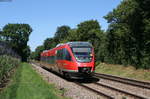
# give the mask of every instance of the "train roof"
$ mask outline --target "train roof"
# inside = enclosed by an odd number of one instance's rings
[[[88,46],[92,47],[92,44],[88,42],[70,42],[66,43],[68,44],[72,47],[81,46]]]
[[[88,42],[84,42],[76,41],[74,42],[68,42],[63,44],[63,43],[58,44],[56,47],[62,46],[67,44],[71,47],[82,46],[88,46],[92,47],[92,44]]]
[[[45,50],[41,53],[44,53],[57,48],[58,47],[66,45],[69,45],[71,47],[75,47],[79,46],[77,47],[83,46],[92,47],[92,44],[88,42],[74,41],[76,42],[70,42],[57,44],[55,48],[47,50]]]

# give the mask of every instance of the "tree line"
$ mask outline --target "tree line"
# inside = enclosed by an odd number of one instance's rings
[[[38,46],[35,50],[36,51],[31,54],[31,58],[39,60],[40,58],[40,54],[43,50],[47,50],[53,48],[59,43],[63,43],[73,41],[87,41],[91,42],[95,49],[96,60],[99,61],[114,64],[122,64],[126,66],[128,65],[132,65],[137,68],[143,68],[147,69],[150,68],[150,5],[150,0],[123,0],[119,5],[105,16],[104,17],[107,21],[109,23],[109,27],[106,31],[102,30],[100,25],[98,21],[96,20],[89,20],[82,22],[77,25],[77,28],[73,28],[73,29],[66,25],[65,25],[58,27],[55,33],[54,37],[48,38],[44,41],[43,45]]]

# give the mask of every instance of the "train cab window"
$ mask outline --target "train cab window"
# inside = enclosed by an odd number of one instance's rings
[[[92,52],[92,48],[90,47],[72,47],[72,51],[75,57],[78,62],[91,62],[93,57]]]

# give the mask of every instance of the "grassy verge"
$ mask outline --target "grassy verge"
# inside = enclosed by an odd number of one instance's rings
[[[0,99],[66,99],[65,97],[61,96],[62,92],[59,90],[57,90],[53,84],[49,84],[44,81],[31,67],[29,64],[25,63],[24,63],[20,66],[19,66],[16,72],[12,78],[12,80],[6,89],[0,93]]]
[[[150,81],[150,70],[138,69],[133,68],[135,67],[129,66],[116,65],[110,64],[100,63],[100,64],[96,66],[96,72],[109,74],[116,75],[118,76],[131,78],[141,80]]]

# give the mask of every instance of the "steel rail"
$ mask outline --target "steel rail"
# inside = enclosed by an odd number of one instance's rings
[[[99,86],[100,86],[111,89],[112,90],[118,91],[118,92],[129,95],[135,97],[139,99],[148,99],[148,97],[143,96],[132,93],[124,90],[122,90],[118,88],[112,87],[112,86],[100,83],[93,83],[95,84]]]
[[[76,82],[75,81],[76,84],[88,90],[98,94],[98,95],[103,96],[109,99],[115,99],[115,98],[103,92],[99,91],[96,90],[84,85],[85,84],[83,84]]]
[[[117,76],[110,75],[106,74],[99,73],[95,73],[94,76],[105,79],[107,79],[118,82],[123,83],[130,85],[139,87],[143,88],[150,89],[150,82],[146,82],[133,79],[125,78]]]

